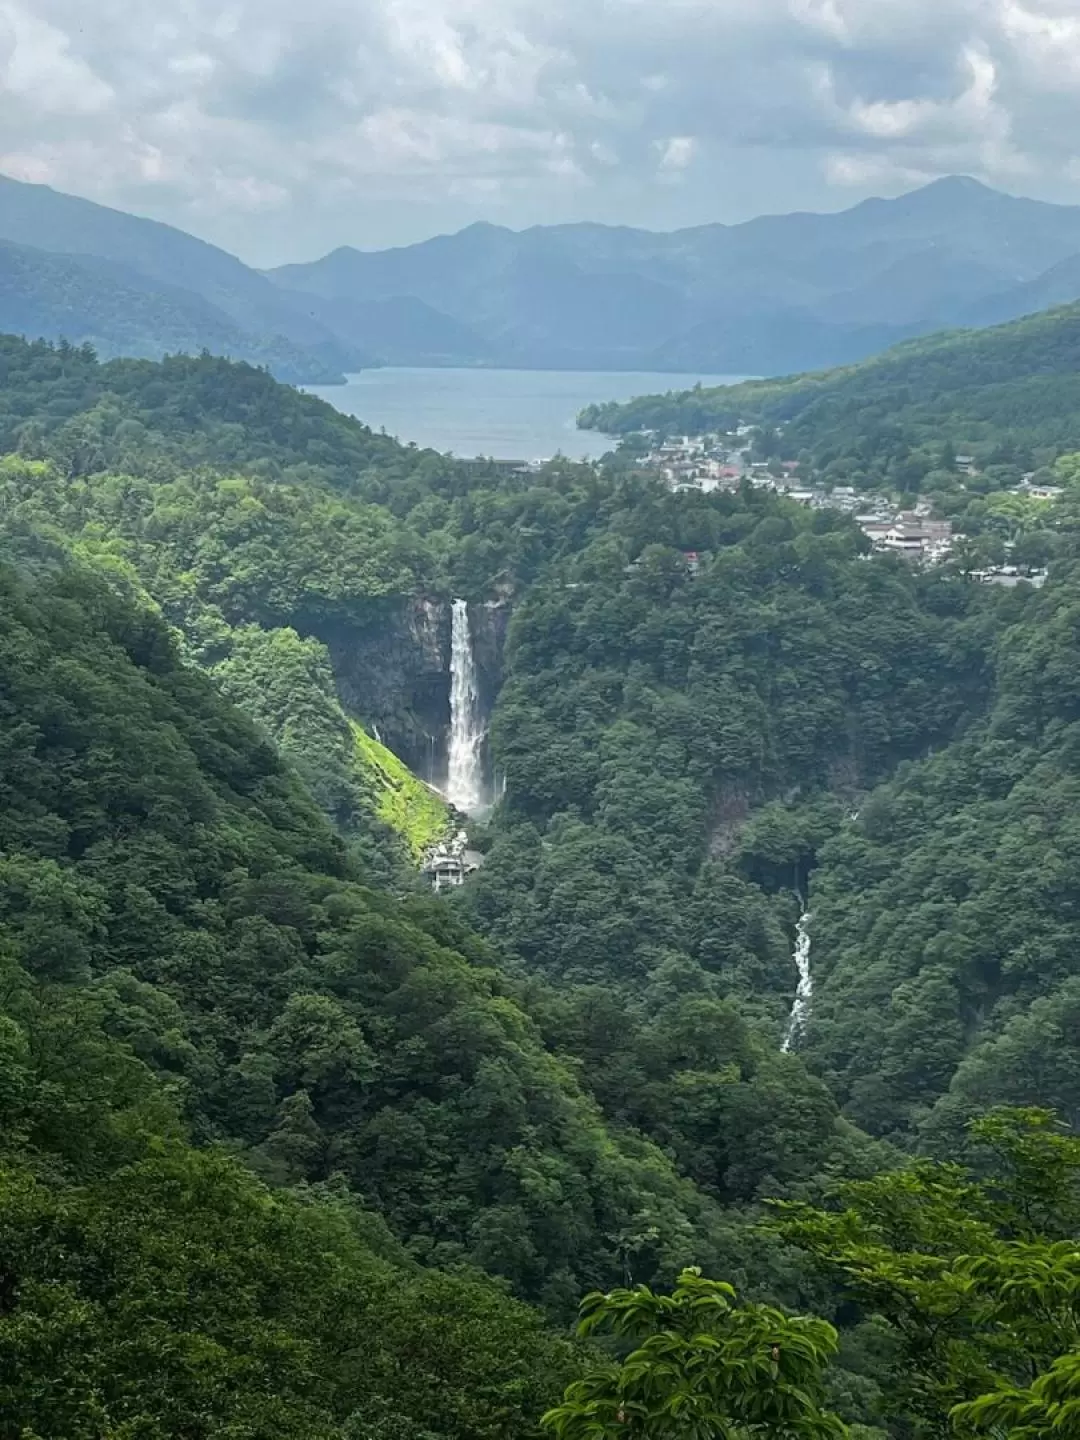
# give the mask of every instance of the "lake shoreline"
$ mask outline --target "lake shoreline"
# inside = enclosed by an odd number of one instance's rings
[[[314,394],[339,410],[411,444],[468,459],[486,457],[530,463],[562,455],[571,460],[596,459],[613,447],[595,433],[577,430],[577,415],[587,404],[628,400],[636,396],[666,390],[739,383],[747,377],[696,372],[555,370],[449,366],[381,367],[356,372],[342,385],[303,386],[304,393]]]

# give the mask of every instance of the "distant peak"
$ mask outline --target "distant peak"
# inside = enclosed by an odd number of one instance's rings
[[[994,188],[971,176],[949,175],[932,181],[884,203],[902,210],[930,210],[946,214],[952,209],[975,206],[981,208],[1035,202],[1021,201],[1005,192]]]
[[[994,190],[983,182],[970,175],[949,175],[937,179],[920,188],[922,193],[928,192],[945,193],[951,192],[958,193],[973,193],[996,194],[1003,193]]]
[[[499,235],[515,233],[505,226],[498,225],[488,221],[478,220],[465,227],[456,233],[460,235]]]

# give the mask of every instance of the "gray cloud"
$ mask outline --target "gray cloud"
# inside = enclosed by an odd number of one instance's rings
[[[160,0],[152,10],[139,0],[0,0],[0,170],[171,220],[264,263],[315,253],[337,243],[380,244],[409,239],[482,216],[512,224],[581,217],[666,226],[806,206],[833,207],[957,170],[1050,198],[1080,200],[1080,160],[1071,137],[1080,131],[1080,13],[1076,0],[305,0]]]

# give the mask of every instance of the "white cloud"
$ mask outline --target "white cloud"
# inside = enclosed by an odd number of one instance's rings
[[[304,0],[160,0],[151,10],[140,0],[0,0],[0,169],[188,225],[264,261],[346,242],[377,243],[461,223],[479,214],[513,224],[576,216],[659,224],[732,217],[754,210],[845,202],[850,195],[962,171],[1080,201],[1073,137],[1080,126],[1080,13],[1077,0],[605,0]],[[690,172],[696,184],[672,184]]]
[[[1017,63],[1030,74],[1031,78],[1044,86],[1071,92],[1080,88],[1080,18],[1070,0],[1069,8],[1053,12],[1046,9],[1035,10],[1009,0],[1002,11],[1002,30],[1012,47]]]
[[[850,33],[848,25],[838,0],[791,0],[791,11],[793,18],[811,28],[816,29],[832,40],[845,45],[850,41]]]
[[[683,171],[692,163],[696,148],[696,139],[691,136],[680,135],[671,137],[664,141],[657,142],[657,148],[660,153],[659,165],[662,170],[677,172]]]
[[[13,3],[1,3],[0,8],[0,91],[12,102],[26,107],[32,113],[42,112],[73,116],[92,115],[107,107],[113,98],[112,90],[72,49],[71,41],[64,31],[23,7]]]

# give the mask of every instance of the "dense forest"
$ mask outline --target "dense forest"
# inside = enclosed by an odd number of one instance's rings
[[[822,849],[814,887],[814,927],[822,959],[822,986],[808,1052],[851,1117],[874,1134],[921,1134],[929,1147],[948,1154],[963,1120],[995,1100],[1052,1104],[1075,1125],[1080,1118],[1076,1063],[1080,991],[1076,967],[1076,800],[1078,779],[1076,672],[1080,570],[1072,557],[1059,566],[1058,583],[1027,603],[998,634],[994,648],[995,685],[992,707],[958,742],[915,764],[903,766],[892,781],[872,792],[854,824],[837,833]]]
[[[675,495],[647,475],[561,463],[525,474],[405,448],[250,368],[210,358],[100,364],[89,350],[3,342],[0,428],[0,746],[1,1045],[0,1434],[19,1437],[317,1436],[380,1440],[534,1436],[567,1436],[708,1434],[917,1438],[967,1432],[1046,1435],[1075,1393],[1074,1251],[1079,1160],[1073,848],[1080,509],[1063,502],[1050,583],[1006,592],[876,555],[850,520],[763,492]],[[426,743],[444,723],[447,603],[469,598],[502,801],[472,833],[484,867],[453,899],[428,895],[414,862],[450,819],[422,776]],[[809,910],[815,986],[809,1025],[782,1050],[794,989],[795,923]],[[1040,1285],[1038,1311],[1009,1298]],[[702,1369],[699,1347],[728,1357]]]

